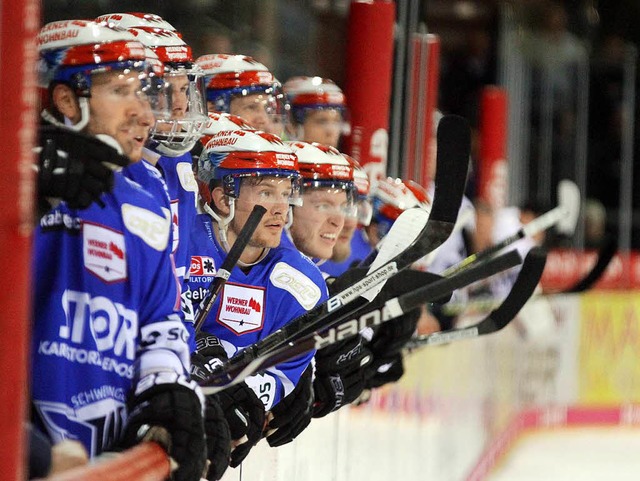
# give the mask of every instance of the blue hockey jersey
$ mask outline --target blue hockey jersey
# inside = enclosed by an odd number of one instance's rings
[[[106,208],[94,204],[83,210],[75,210],[62,203],[42,218],[34,238],[34,324],[33,328],[31,392],[37,421],[54,442],[69,439],[80,440],[92,457],[108,448],[120,435],[127,416],[125,404],[126,396],[139,374],[161,370],[172,370],[181,374],[188,374],[189,358],[186,330],[178,313],[180,297],[170,252],[170,224],[156,201],[136,184],[116,172],[113,192],[101,195]]]
[[[338,263],[329,260],[319,265],[321,271],[332,277],[338,277],[351,267],[353,263],[357,264],[366,258],[371,251],[371,247],[362,228],[357,228],[355,231],[351,241],[351,252],[349,256],[345,261]]]
[[[328,298],[326,286],[321,274],[313,263],[293,248],[283,245],[270,249],[265,258],[245,273],[238,267],[234,268],[228,281],[215,303],[201,329],[220,338],[230,357],[239,349],[257,342]],[[195,306],[203,300],[216,271],[227,255],[218,243],[213,232],[215,226],[207,214],[197,215],[191,240],[193,253],[189,281]],[[301,375],[311,360],[313,353],[308,353],[247,379],[247,384],[253,388],[268,410],[293,390]]]

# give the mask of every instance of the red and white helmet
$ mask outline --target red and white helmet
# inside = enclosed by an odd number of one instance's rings
[[[357,194],[357,211],[358,223],[367,227],[370,224],[373,213],[373,209],[370,197],[370,183],[368,175],[363,167],[352,157],[346,154],[341,154],[346,158],[353,170],[354,183]]]
[[[323,187],[344,190],[347,195],[349,210],[345,215],[355,215],[356,188],[354,184],[353,169],[347,159],[336,149],[332,147],[315,143],[310,143],[298,141],[287,142],[298,157],[298,162],[303,189]]]
[[[424,188],[414,181],[388,177],[389,178],[379,180],[373,187],[371,195],[373,202],[374,211],[373,220],[379,223],[391,223],[397,219],[401,213],[410,208],[418,207],[430,210],[431,201],[427,192]]]
[[[198,175],[201,180],[221,180],[226,194],[233,198],[238,198],[241,179],[247,177],[267,176],[291,178],[294,185],[291,203],[299,205],[299,180],[298,159],[292,148],[275,135],[253,130],[221,130],[211,136],[200,155]]]
[[[95,20],[98,22],[114,23],[122,28],[145,27],[156,28],[166,30],[176,31],[175,27],[158,15],[150,13],[132,12],[127,13],[113,13],[100,16]]]
[[[203,70],[205,74],[206,94],[210,110],[218,112],[232,113],[243,117],[254,128],[280,136],[284,133],[287,107],[281,85],[269,70],[264,65],[250,57],[241,55],[211,54],[199,57],[196,62]],[[239,104],[233,112],[233,100],[241,97],[251,97],[253,102]]]
[[[255,93],[264,93],[268,95],[277,95],[280,84],[266,66],[250,57],[242,55],[210,54],[199,57],[196,61],[197,65],[204,71],[207,100],[215,105],[215,111],[229,113],[231,99],[235,96],[243,96]]]
[[[48,23],[42,27],[36,39],[39,55],[39,82],[41,87],[45,89],[56,83],[63,83],[71,87],[79,98],[82,120],[72,128],[80,130],[88,123],[89,112],[87,99],[90,95],[93,74],[114,71],[140,71],[141,81],[145,79],[147,66],[144,46],[125,30],[85,20],[67,20]],[[55,123],[56,119],[50,116],[49,120]]]
[[[255,130],[240,117],[226,113],[209,112],[208,115],[208,120],[203,131],[203,135],[200,141],[203,145],[206,145],[212,135],[214,135],[221,131],[242,130]]]
[[[284,83],[283,88],[291,108],[291,113],[295,122],[299,124],[304,123],[304,119],[307,112],[311,110],[330,109],[339,110],[344,119],[346,115],[346,99],[343,92],[332,80],[320,77],[297,76],[291,78]]]
[[[178,108],[178,103],[174,100],[172,105],[173,113],[172,118],[157,118],[151,133],[152,142],[160,153],[172,156],[180,155],[192,149],[200,137],[207,121],[202,72],[194,63],[191,47],[185,43],[180,34],[173,26],[157,15],[138,13],[118,13],[101,16],[98,20],[127,29],[133,36],[156,54],[165,67],[165,77],[171,88],[172,78],[183,77],[188,78],[185,106]],[[184,95],[184,93],[173,92],[173,95]]]

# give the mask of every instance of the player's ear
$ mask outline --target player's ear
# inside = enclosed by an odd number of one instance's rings
[[[73,91],[69,86],[62,84],[58,84],[53,88],[52,95],[52,100],[55,107],[62,115],[70,120],[74,124],[78,123],[81,119],[81,113],[77,97]]]
[[[228,196],[224,192],[223,186],[214,187],[211,191],[211,201],[215,210],[219,213],[224,217],[228,216],[230,214],[229,201]]]

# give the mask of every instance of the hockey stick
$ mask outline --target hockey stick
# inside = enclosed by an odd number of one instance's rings
[[[263,217],[266,212],[266,208],[260,205],[255,205],[247,220],[242,228],[219,269],[217,271],[214,279],[209,286],[208,291],[204,300],[204,305],[196,314],[194,323],[196,332],[200,331],[205,320],[209,314],[222,288],[223,288],[230,276],[232,271],[250,240]]]
[[[575,229],[580,210],[580,193],[576,184],[568,180],[562,180],[558,186],[558,191],[559,205],[551,210],[533,220],[522,227],[514,234],[508,237],[496,244],[482,251],[472,254],[457,264],[443,271],[442,275],[446,277],[459,271],[465,268],[469,265],[491,256],[495,254],[504,248],[525,237],[531,237],[555,225],[560,232],[568,235],[572,233]]]
[[[604,241],[598,252],[598,258],[592,269],[580,280],[575,283],[572,287],[562,290],[561,293],[578,293],[583,292],[591,288],[600,278],[606,270],[617,251],[617,244],[614,238],[609,235]]]
[[[546,261],[546,252],[542,249],[537,247],[532,249],[526,257],[521,270],[510,292],[501,305],[482,320],[474,325],[437,332],[431,334],[415,337],[407,343],[406,348],[410,351],[424,346],[439,345],[465,339],[469,339],[496,332],[504,328],[518,313],[532,295],[542,275]]]
[[[409,209],[404,214],[413,212],[423,216],[428,215],[428,221],[420,231],[417,237],[407,248],[396,254],[391,241],[384,243],[378,256],[374,261],[368,274],[360,279],[356,279],[354,284],[332,296],[325,302],[317,306],[261,340],[238,353],[229,361],[238,366],[247,365],[255,359],[282,347],[296,338],[321,329],[323,325],[344,317],[366,305],[379,291],[385,281],[443,243],[448,237],[453,229],[462,198],[467,173],[470,144],[470,133],[467,121],[460,116],[445,116],[440,123],[438,131],[438,166],[436,177],[436,188],[433,205],[430,215],[420,209]]]
[[[215,393],[241,381],[248,376],[315,349],[320,349],[358,334],[363,328],[375,326],[400,316],[422,304],[438,299],[462,287],[519,264],[521,259],[517,251],[512,251],[489,260],[481,265],[473,267],[458,275],[450,278],[443,278],[409,293],[381,302],[372,310],[368,306],[357,313],[354,317],[346,316],[334,320],[330,326],[320,330],[308,333],[305,337],[290,341],[280,348],[264,354],[244,364],[234,362],[234,357],[214,372],[207,382],[201,385],[205,394]]]
[[[590,271],[586,274],[571,287],[555,291],[546,291],[539,294],[535,294],[531,299],[535,299],[539,296],[543,296],[573,293],[580,293],[590,289],[600,278],[610,263],[617,251],[616,241],[613,237],[608,236],[598,251],[597,259]],[[462,314],[464,312],[487,312],[495,308],[500,304],[499,300],[491,296],[482,296],[477,298],[472,298],[463,303],[450,303],[442,306],[442,312],[446,315],[454,316]]]

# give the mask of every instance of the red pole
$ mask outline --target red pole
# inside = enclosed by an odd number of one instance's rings
[[[430,33],[427,37],[428,58],[427,62],[426,97],[424,107],[424,127],[423,140],[421,152],[422,165],[420,178],[416,179],[423,187],[428,187],[432,179],[432,175],[431,171],[435,160],[430,153],[430,146],[434,138],[433,129],[433,123],[434,113],[437,107],[440,72],[440,37]]]
[[[30,240],[33,206],[32,149],[34,144],[37,103],[35,77],[37,53],[35,39],[40,23],[39,0],[18,1],[4,1],[0,3],[0,57],[4,66],[0,71],[0,104],[2,109],[0,137],[3,153],[0,165],[0,245],[0,262],[11,286],[0,289],[0,330],[3,342],[0,352],[0,368],[2,383],[0,387],[0,403],[3,413],[0,418],[0,480],[21,481],[26,478],[24,466],[24,440],[23,423],[26,417],[28,350],[28,339],[30,328],[29,274],[30,270]]]
[[[500,208],[506,204],[507,196],[507,185],[508,167],[506,158],[507,138],[507,94],[504,89],[494,86],[488,86],[483,89],[480,101],[480,119],[478,173],[478,197],[486,202],[493,208]]]
[[[362,164],[372,178],[379,178],[386,175],[386,165],[388,150],[388,134],[391,96],[394,37],[395,3],[387,1],[378,1],[370,2],[352,1],[348,21],[347,58],[345,91],[351,119],[351,134],[345,138],[345,151]]]

